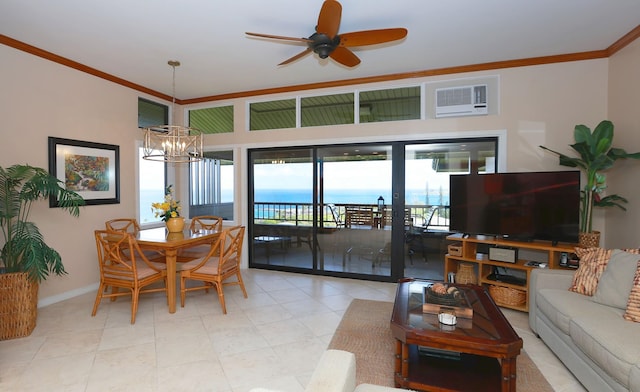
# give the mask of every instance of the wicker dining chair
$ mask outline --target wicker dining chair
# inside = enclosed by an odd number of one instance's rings
[[[141,229],[136,219],[134,218],[116,218],[105,222],[106,229],[109,231],[115,231],[119,232],[130,233],[135,236]],[[147,259],[153,262],[160,263],[165,263],[165,255],[163,252],[156,250],[142,250]],[[126,255],[127,250],[124,250]]]
[[[202,215],[191,218],[190,229],[192,232],[196,232],[200,230],[213,230],[221,232],[223,228],[223,218],[218,216]],[[191,248],[180,249],[178,255],[180,261],[200,258],[206,256],[211,247],[210,244],[203,244],[190,247]]]
[[[100,281],[92,313],[94,317],[103,298],[110,298],[113,302],[117,297],[131,295],[131,324],[134,324],[138,307],[139,294],[143,293],[167,291],[167,274],[164,265],[151,262],[145,257],[132,234],[120,231],[96,230],[95,235],[98,261],[100,270]],[[143,289],[151,284],[164,281],[164,287]],[[127,289],[129,292],[119,292],[120,288]],[[111,288],[110,293],[106,288]]]
[[[224,314],[227,314],[223,289],[223,285],[239,285],[246,299],[248,297],[241,274],[240,267],[242,247],[245,231],[245,226],[237,226],[223,230],[218,240],[211,245],[208,254],[201,258],[183,264],[180,274],[180,284],[181,306],[184,307],[185,302],[186,292],[203,289],[207,290],[212,287],[216,288],[221,306]],[[186,287],[186,280],[202,281],[205,285],[194,287]],[[236,281],[226,281],[231,277],[236,276]]]

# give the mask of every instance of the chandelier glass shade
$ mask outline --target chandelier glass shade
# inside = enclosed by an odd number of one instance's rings
[[[203,156],[203,134],[200,130],[193,128],[175,125],[156,125],[143,128],[144,133],[143,150],[143,159],[171,163],[184,163],[195,162],[201,160]],[[168,64],[173,67],[173,86],[172,111],[174,111],[175,101],[175,67],[181,64],[177,61],[169,61]]]

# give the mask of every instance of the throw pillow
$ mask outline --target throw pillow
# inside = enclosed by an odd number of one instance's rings
[[[576,254],[580,260],[579,268],[574,275],[572,284],[568,290],[581,294],[591,296],[595,293],[599,280],[611,256],[612,250],[608,249],[594,247],[590,248],[584,248],[576,247]],[[635,248],[631,249],[622,249],[626,252],[636,254],[640,254],[640,249]]]
[[[604,270],[607,263],[611,255],[611,250],[596,247],[590,248],[581,248],[577,247],[575,252],[580,261],[579,266],[573,277],[572,284],[568,290],[581,294],[591,296],[595,293],[600,276]]]
[[[640,260],[638,263],[633,282],[633,286],[629,295],[626,311],[623,316],[626,320],[637,322],[640,322]]]
[[[627,306],[630,293],[634,283],[634,276],[636,272],[640,255],[616,249],[611,252],[610,258],[602,274],[599,279],[595,293],[591,299],[595,302],[610,306],[616,307],[625,310]]]

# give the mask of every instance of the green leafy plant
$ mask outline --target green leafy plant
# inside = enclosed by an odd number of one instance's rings
[[[61,208],[67,211],[73,216],[79,216],[79,207],[85,204],[84,199],[76,193],[65,189],[63,183],[43,169],[27,165],[14,165],[7,168],[0,167],[0,228],[2,232],[4,243],[0,252],[0,271],[5,273],[22,272],[28,273],[31,280],[39,283],[51,273],[61,275],[66,273],[59,253],[45,243],[44,239],[35,223],[29,221],[32,202],[40,200],[46,200],[51,196],[56,197]]]
[[[593,131],[585,125],[576,125],[574,132],[575,143],[569,146],[578,153],[579,157],[571,157],[543,146],[540,147],[559,156],[559,165],[578,168],[586,174],[586,183],[581,192],[580,231],[586,233],[592,232],[593,207],[617,207],[626,211],[623,204],[629,202],[623,197],[616,194],[601,196],[606,189],[606,176],[603,172],[612,167],[617,160],[627,158],[640,159],[640,152],[628,153],[623,149],[613,147],[614,127],[612,121],[602,120]]]

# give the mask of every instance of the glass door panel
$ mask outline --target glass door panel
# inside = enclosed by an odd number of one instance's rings
[[[404,275],[419,278],[438,280],[443,280],[444,260],[448,243],[446,237],[451,234],[449,230],[449,175],[454,174],[485,173],[496,171],[496,139],[476,139],[457,141],[405,145],[405,207],[410,217],[405,234],[405,264]]]
[[[309,149],[293,149],[279,150],[275,149],[266,151],[250,151],[250,158],[252,187],[250,187],[250,225],[249,229],[250,249],[250,265],[277,266],[296,269],[311,269],[313,265],[313,208],[314,180],[313,151]]]
[[[319,216],[318,225],[318,270],[357,274],[391,276],[391,200],[392,168],[391,145],[372,144],[366,145],[333,146],[317,149],[319,172],[318,180],[319,202],[322,212]]]

